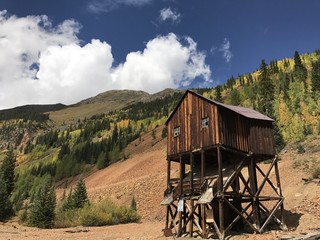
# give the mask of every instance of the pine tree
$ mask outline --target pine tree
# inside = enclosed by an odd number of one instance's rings
[[[34,226],[42,228],[52,228],[54,225],[55,214],[56,198],[54,188],[53,188],[51,180],[47,181],[45,185],[41,188],[40,188],[36,194],[30,210],[29,223],[32,226]]]
[[[3,177],[3,175],[0,171],[0,220],[4,220],[10,215],[11,211],[11,204],[9,200],[9,196],[7,192],[6,182],[5,181]]]
[[[259,80],[260,80],[259,85],[258,91],[259,93],[259,110],[265,114],[271,116],[273,115],[273,110],[274,90],[274,86],[272,81],[270,77],[268,69],[264,59],[263,59],[261,63],[259,73],[260,71]]]
[[[222,97],[221,93],[222,89],[221,85],[219,85],[215,87],[215,94],[214,99],[219,102],[222,102]]]
[[[297,51],[295,51],[294,56],[294,73],[295,77],[296,77],[304,82],[305,88],[306,86],[307,70],[303,64],[299,54]]]
[[[108,163],[108,161],[107,154],[103,151],[101,151],[98,157],[97,162],[97,167],[99,170],[104,168],[107,167]]]
[[[84,181],[82,177],[81,176],[74,191],[72,195],[72,207],[75,208],[82,208],[85,204],[89,203],[89,199],[88,198],[86,186]]]
[[[236,89],[235,89],[231,91],[230,96],[230,102],[231,104],[236,106],[240,105],[241,101],[241,97],[239,91]]]
[[[9,150],[1,166],[0,171],[2,172],[3,176],[3,180],[5,181],[6,185],[6,190],[9,197],[12,192],[14,187],[14,172],[16,159],[14,155],[12,150]]]
[[[317,91],[320,91],[320,59],[318,60],[312,64],[311,81],[311,82],[312,91],[314,98]]]

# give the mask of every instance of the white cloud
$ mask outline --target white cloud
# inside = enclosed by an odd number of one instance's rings
[[[89,3],[88,7],[89,11],[96,13],[107,12],[109,12],[118,8],[121,6],[142,6],[150,3],[154,0],[93,0]]]
[[[143,89],[151,93],[153,93],[167,87],[176,88],[180,86],[188,86],[195,77],[201,77],[206,81],[210,81],[211,73],[210,68],[205,63],[205,56],[203,53],[196,51],[196,44],[191,38],[187,37],[185,46],[183,46],[175,34],[172,33],[166,36],[160,36],[148,42],[143,52],[135,52],[127,54],[126,62],[118,66],[113,73],[113,81],[121,87],[119,88],[126,88],[138,90]]]
[[[181,14],[174,10],[170,10],[172,9],[169,7],[167,8],[163,8],[160,12],[160,21],[167,21],[167,20],[172,22],[173,23],[179,23],[181,18]]]
[[[230,41],[226,38],[224,38],[224,40],[219,49],[220,53],[221,51],[223,55],[223,57],[228,64],[231,60],[231,59],[233,56],[232,52],[230,50],[231,45]]]
[[[80,24],[73,20],[66,20],[54,28],[46,16],[31,16],[20,18],[13,16],[8,17],[5,11],[1,11],[0,18],[0,109],[27,104],[62,103],[71,104],[105,91],[113,89],[129,89],[142,90],[153,93],[168,87],[176,88],[182,86],[187,86],[196,78],[202,78],[206,82],[211,82],[211,72],[209,66],[205,64],[205,54],[197,50],[196,43],[189,37],[179,38],[174,34],[157,37],[149,41],[143,51],[133,52],[128,54],[125,62],[112,68],[113,60],[110,44],[97,40],[93,40],[89,43],[80,45],[81,41],[76,36],[80,29]]]

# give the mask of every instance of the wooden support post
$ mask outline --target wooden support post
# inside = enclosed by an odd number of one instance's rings
[[[205,173],[205,153],[203,149],[201,151],[201,183],[205,182],[204,181]]]
[[[207,238],[206,227],[206,219],[205,206],[206,205],[202,204],[200,206],[200,214],[199,214],[201,217],[202,236],[202,238]],[[203,185],[205,174],[205,152],[202,148],[201,153],[201,182]]]
[[[170,159],[167,159],[167,189],[169,189],[170,185],[171,175],[170,177],[171,163]]]
[[[183,194],[183,186],[184,170],[184,165],[181,153],[179,157],[180,163],[180,177],[179,186],[180,190],[179,192],[180,196],[179,198],[180,200]],[[182,232],[182,211],[179,211],[179,219],[178,232],[177,236],[180,237]],[[178,204],[179,206],[179,203]]]
[[[194,200],[192,199],[194,191],[193,181],[194,179],[194,157],[192,152],[190,152],[190,203],[191,207],[190,214],[189,212],[191,219],[190,217],[189,228],[189,234],[191,238],[193,234],[193,228],[194,214],[193,212]]]
[[[193,196],[194,188],[193,184],[194,180],[194,157],[192,152],[190,152],[190,196]]]
[[[178,232],[177,237],[180,237],[182,233],[182,213],[183,212],[179,211],[179,219]]]
[[[261,219],[259,205],[259,200],[257,194],[257,187],[258,189],[257,182],[257,178],[255,166],[256,164],[254,160],[255,159],[251,159],[249,169],[249,174],[250,182],[252,193],[253,201],[252,199],[253,214],[255,221],[256,228],[260,231],[261,223]]]
[[[276,159],[274,169],[275,167],[276,182],[277,180],[278,193],[281,198],[283,198],[281,186],[280,179],[279,171],[278,166],[278,159]],[[284,214],[284,207],[283,200],[280,206],[280,209],[282,226],[280,226],[284,229],[282,230],[288,230],[286,224],[285,225]]]
[[[189,215],[190,213],[189,229],[189,235],[192,239],[193,235],[193,229],[194,213],[194,200],[192,199],[190,199],[190,211]]]
[[[184,165],[182,157],[182,155],[179,156],[180,160],[179,158],[180,162],[180,167],[179,172],[180,170],[179,188],[180,192],[179,190],[180,197],[182,196],[183,192],[183,186],[184,170]]]
[[[206,225],[206,215],[205,208],[205,204],[201,204],[201,218],[202,234],[202,238],[207,238]]]
[[[224,203],[223,184],[223,180],[222,161],[221,149],[220,145],[217,149],[218,163],[218,176],[219,174],[218,181],[218,188],[219,206],[219,230],[223,240],[224,238]]]
[[[167,205],[167,207],[166,211],[167,209],[166,214],[166,220],[165,229],[168,229],[169,225],[169,220],[170,208],[169,210],[170,206],[171,205]]]

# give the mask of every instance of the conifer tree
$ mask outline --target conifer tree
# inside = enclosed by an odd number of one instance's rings
[[[30,210],[29,223],[30,225],[42,228],[50,228],[54,226],[55,210],[56,202],[56,198],[54,188],[53,188],[51,180],[50,180],[46,182],[46,183],[43,187],[39,189],[35,196],[33,203],[33,204]]]
[[[85,204],[89,203],[89,199],[88,198],[86,186],[84,181],[82,177],[81,176],[74,191],[72,195],[72,207],[75,208],[82,208]]]
[[[11,204],[9,200],[9,196],[7,192],[6,182],[5,181],[3,177],[3,175],[0,171],[0,220],[4,220],[10,215],[11,211]]]
[[[312,64],[311,81],[312,92],[314,97],[315,97],[315,93],[318,91],[320,91],[320,59],[318,60]]]
[[[268,69],[264,59],[263,59],[261,63],[259,73],[260,73],[259,78],[260,81],[258,90],[259,94],[259,110],[265,114],[271,116],[273,115],[273,110],[272,105],[273,107],[274,93],[274,86],[272,81],[269,75]]]
[[[306,86],[307,70],[303,64],[299,54],[297,51],[295,51],[294,56],[294,73],[296,77],[304,82],[305,88]]]
[[[14,172],[16,159],[14,155],[12,150],[9,150],[1,166],[0,171],[1,173],[2,171],[3,179],[4,180],[6,185],[6,190],[9,197],[12,192],[14,187]]]
[[[215,94],[214,99],[219,102],[222,102],[222,97],[221,92],[222,88],[221,85],[219,85],[215,87]]]

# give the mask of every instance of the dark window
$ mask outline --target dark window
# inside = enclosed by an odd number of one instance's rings
[[[209,117],[205,117],[207,118],[203,118],[202,121],[202,128],[204,128],[208,126],[209,122]]]
[[[174,127],[174,137],[176,137],[180,135],[180,127],[176,127],[175,129]]]

